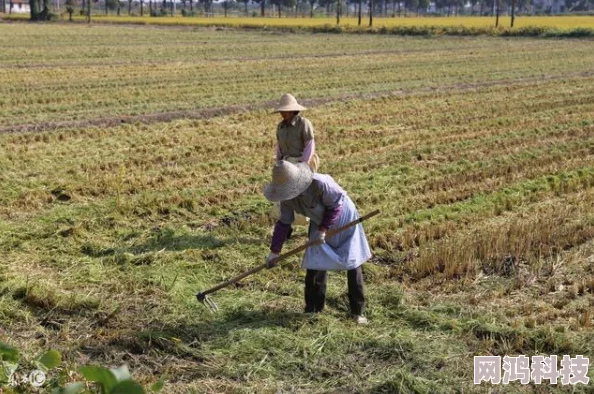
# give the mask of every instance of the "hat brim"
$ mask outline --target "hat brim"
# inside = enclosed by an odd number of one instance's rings
[[[298,104],[293,104],[291,105],[283,106],[279,107],[274,110],[274,113],[281,112],[300,111],[307,110],[307,108],[302,106]]]
[[[313,179],[313,173],[308,164],[304,163],[295,164],[299,170],[297,178],[288,184],[284,185],[276,185],[272,183],[267,184],[264,188],[263,191],[264,196],[271,202],[279,202],[293,199],[306,190],[310,185]]]

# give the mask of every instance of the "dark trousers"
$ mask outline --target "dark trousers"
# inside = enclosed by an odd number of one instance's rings
[[[327,271],[310,270],[308,269],[306,273],[305,282],[305,312],[321,312],[325,305],[327,282]],[[361,266],[357,268],[347,271],[348,289],[348,294],[351,311],[353,315],[363,315],[365,306],[364,289],[363,278]]]

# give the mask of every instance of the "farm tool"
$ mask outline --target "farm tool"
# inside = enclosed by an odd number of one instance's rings
[[[308,241],[308,242],[286,253],[280,255],[271,261],[252,268],[237,276],[219,284],[209,289],[196,294],[196,298],[210,310],[214,312],[218,311],[218,307],[212,298],[209,298],[208,295],[237,282],[242,279],[259,271],[270,266],[274,267],[281,261],[302,251],[308,248],[320,244],[316,241]],[[334,229],[329,229],[326,235],[326,239],[331,237],[372,217],[379,214],[380,210],[375,210],[341,227]]]

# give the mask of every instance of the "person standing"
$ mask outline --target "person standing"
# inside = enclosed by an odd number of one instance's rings
[[[315,146],[314,129],[310,120],[300,115],[300,112],[307,109],[307,108],[299,104],[294,96],[288,93],[282,95],[279,104],[274,112],[279,113],[282,119],[277,125],[276,134],[276,161],[283,160],[287,160],[293,163],[297,163],[301,162],[309,164],[313,171],[316,172],[319,165],[319,158],[316,152]],[[271,209],[270,216],[273,220],[277,220],[280,215],[280,208],[278,203],[275,203]],[[308,219],[304,216],[298,214],[294,222],[295,225],[308,225]],[[293,228],[289,227],[287,237],[290,238]]]
[[[300,115],[300,112],[307,109],[299,104],[294,96],[290,94],[284,94],[281,98],[278,106],[274,111],[279,113],[282,119],[277,125],[276,136],[276,160],[287,160],[294,163],[301,162],[309,164],[313,171],[316,172],[319,164],[319,159],[316,153],[314,133],[314,129],[310,120]]]

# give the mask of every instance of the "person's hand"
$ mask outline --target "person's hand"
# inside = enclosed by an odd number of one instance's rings
[[[314,236],[312,240],[314,244],[319,245],[323,244],[325,243],[326,231],[318,230]]]
[[[266,266],[269,270],[270,269],[278,265],[278,262],[274,261],[278,256],[279,258],[279,254],[272,252],[271,252],[266,259]]]

